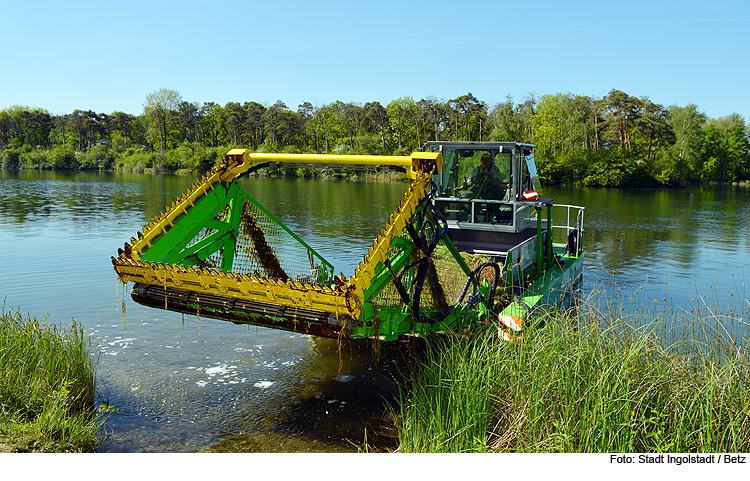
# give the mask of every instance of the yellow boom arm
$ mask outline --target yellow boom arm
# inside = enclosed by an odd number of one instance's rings
[[[216,166],[166,209],[125,245],[112,260],[115,270],[123,280],[163,287],[185,288],[205,294],[218,293],[234,298],[300,308],[311,308],[357,319],[361,313],[364,290],[369,287],[376,265],[386,259],[392,240],[400,235],[431,182],[431,176],[442,168],[442,154],[435,152],[416,152],[408,156],[378,156],[254,153],[244,149],[233,149],[227,153],[223,162]],[[312,163],[345,165],[398,166],[407,169],[406,174],[413,182],[364,257],[351,279],[337,279],[333,286],[314,286],[289,280],[285,282],[246,275],[142,260],[142,256],[184,216],[193,209],[201,198],[212,195],[216,187],[228,185],[253,166],[266,162],[281,163]]]
[[[396,166],[408,169],[406,173],[408,178],[415,179],[416,173],[426,171],[430,173],[433,167],[437,168],[436,174],[442,170],[442,154],[434,152],[415,152],[408,156],[343,155],[325,154],[296,154],[274,153],[254,153],[246,149],[232,149],[226,155],[227,159],[231,158],[239,164],[236,171],[240,173],[246,171],[254,163],[313,163],[322,164],[353,165],[382,166]]]

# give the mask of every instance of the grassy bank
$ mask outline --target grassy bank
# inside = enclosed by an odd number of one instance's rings
[[[94,410],[95,365],[92,359],[88,337],[75,322],[69,329],[58,329],[36,319],[23,318],[19,312],[8,312],[3,308],[0,312],[0,451],[25,452],[77,452],[94,451],[99,441],[98,433],[103,421]]]
[[[635,323],[603,315],[589,308],[578,320],[560,314],[544,316],[545,328],[527,330],[519,343],[501,342],[493,332],[446,338],[429,345],[427,356],[415,373],[409,390],[403,390],[400,411],[395,414],[401,452],[750,452],[750,360],[747,349],[747,335],[736,337],[717,325],[717,318],[697,315],[688,321],[682,335],[673,335],[660,323],[634,328]]]

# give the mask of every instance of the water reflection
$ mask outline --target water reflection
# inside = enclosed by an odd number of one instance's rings
[[[750,246],[750,190],[746,188],[710,186],[690,189],[662,190],[633,189],[625,190],[570,188],[546,188],[545,194],[552,196],[560,203],[579,203],[587,207],[585,240],[588,273],[607,275],[625,275],[634,280],[644,280],[646,274],[664,280],[666,275],[675,278],[691,278],[706,271],[731,271],[741,275]]]
[[[554,198],[557,203],[578,203],[586,206],[585,241],[586,256],[584,272],[585,291],[590,297],[614,302],[624,307],[624,312],[654,319],[657,312],[670,323],[679,324],[698,318],[721,317],[717,321],[729,332],[745,335],[742,327],[750,321],[750,308],[746,288],[750,247],[750,189],[736,186],[708,186],[688,189],[668,190],[635,189],[625,190],[570,188],[545,188],[545,194]]]
[[[393,377],[401,366],[396,358],[375,362],[371,348],[345,345],[341,357],[334,346],[301,335],[188,316],[146,308],[133,303],[117,280],[109,259],[138,230],[195,181],[195,177],[112,174],[67,174],[55,172],[0,172],[0,294],[8,305],[40,318],[49,313],[49,321],[66,325],[73,319],[87,327],[100,352],[97,388],[99,395],[121,411],[108,422],[108,449],[114,452],[225,451],[349,451],[363,441],[364,429],[370,418],[380,418],[396,392]],[[404,184],[362,184],[347,182],[317,182],[267,179],[245,179],[246,188],[281,219],[330,260],[338,270],[350,275],[408,186]]]
[[[347,343],[339,357],[337,342],[283,332],[149,309],[133,303],[117,281],[109,259],[138,230],[195,181],[196,177],[96,173],[0,172],[0,294],[7,306],[40,318],[49,313],[49,321],[66,325],[73,318],[88,328],[93,340],[101,345],[97,390],[121,411],[108,422],[109,448],[113,452],[178,451],[351,451],[364,440],[365,426],[376,424],[396,394],[394,380],[413,354],[407,350],[386,350],[376,363],[372,346]],[[646,298],[669,298],[689,309],[697,294],[748,302],[744,290],[744,268],[750,253],[750,191],[733,187],[708,187],[679,190],[624,190],[545,188],[545,194],[558,202],[586,206],[586,238],[585,289],[600,284],[614,285],[624,297],[638,290]],[[280,179],[242,179],[246,189],[334,265],[336,272],[351,274],[407,188],[406,183],[388,184]]]

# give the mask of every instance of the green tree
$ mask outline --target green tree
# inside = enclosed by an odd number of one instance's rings
[[[396,133],[398,151],[404,154],[404,149],[409,150],[415,150],[419,145],[419,140],[417,136],[416,111],[416,104],[411,97],[407,96],[393,100],[389,103],[386,109],[390,123],[390,130]]]
[[[77,144],[77,150],[82,151],[87,150],[95,144],[97,140],[106,137],[106,126],[102,123],[99,115],[92,111],[75,110],[70,116],[70,120],[76,136]]]
[[[52,134],[53,143],[57,145],[61,145],[63,148],[67,146],[67,141],[66,134],[68,134],[69,115],[63,115],[54,117],[54,126]]]
[[[303,150],[305,151],[309,150],[310,138],[310,132],[316,129],[310,129],[308,125],[313,118],[314,112],[314,106],[309,102],[304,102],[298,106],[297,113],[300,124],[300,131],[302,132],[303,142]],[[317,143],[316,144],[316,153],[318,150]],[[314,137],[317,142],[317,137],[315,135]]]
[[[452,122],[454,129],[453,133],[456,140],[480,140],[485,136],[483,131],[486,124],[486,119],[487,109],[486,105],[475,97],[470,92],[447,102],[451,110]]]
[[[450,125],[449,108],[446,103],[431,96],[426,99],[421,100],[418,104],[419,108],[423,113],[423,126],[429,125],[432,131],[430,137],[434,137],[434,141],[439,141],[443,132],[448,129]],[[426,131],[422,141],[428,141],[428,135]]]
[[[642,110],[637,123],[637,127],[643,137],[648,141],[644,143],[645,159],[648,162],[654,160],[658,151],[663,146],[671,145],[675,141],[673,131],[667,120],[668,116],[668,110],[663,107],[663,105],[651,102],[647,97],[641,98],[642,106]]]
[[[379,102],[375,101],[376,102],[370,102],[364,105],[364,120],[367,125],[369,125],[373,132],[380,133],[382,148],[382,152],[386,153],[386,131],[389,121],[388,112]]]
[[[702,139],[701,135],[702,127],[706,120],[706,115],[698,110],[697,105],[689,104],[684,107],[672,106],[667,109],[666,122],[669,126],[674,137],[674,141],[669,147],[665,148],[661,156],[663,160],[658,167],[655,177],[660,183],[673,185],[684,184],[700,172],[699,158],[698,154],[702,144]]]
[[[222,142],[220,130],[220,118],[221,120],[223,110],[221,106],[212,102],[205,102],[201,108],[202,127],[203,137],[205,138],[209,138],[211,147],[215,147]]]
[[[47,111],[42,109],[23,110],[20,114],[19,122],[24,138],[24,143],[34,148],[48,148],[50,145],[50,134],[54,125],[53,119]]]
[[[569,95],[565,103],[568,119],[567,124],[565,129],[567,133],[565,141],[565,145],[570,163],[570,168],[572,176],[572,182],[577,184],[579,177],[579,171],[585,170],[585,164],[590,162],[592,155],[592,146],[594,142],[595,133],[595,129],[591,122],[593,115],[593,101],[589,96]]]
[[[702,144],[700,152],[701,164],[700,177],[706,181],[718,181],[723,179],[725,175],[726,152],[724,140],[720,131],[715,125],[708,125],[702,132]]]
[[[336,101],[332,106],[336,111],[340,120],[344,120],[341,123],[346,125],[346,137],[351,151],[355,150],[354,139],[358,132],[362,117],[362,107],[350,102],[351,103],[344,103],[340,101]],[[340,137],[344,137],[343,128]]]
[[[543,95],[539,100],[535,113],[532,118],[533,142],[538,148],[538,158],[540,179],[548,183],[557,183],[570,177],[569,172],[563,161],[567,138],[570,134],[568,127],[570,120],[569,106],[571,99],[570,94]]]
[[[363,124],[364,110],[361,104],[353,102],[344,103],[343,110],[347,126],[347,131],[349,136],[350,146],[353,152],[355,150],[354,139],[358,137]]]
[[[240,145],[242,142],[242,134],[247,112],[238,102],[228,102],[224,107],[221,117],[220,117],[223,128],[231,144],[236,145]]]
[[[23,123],[23,113],[32,110],[29,106],[14,105],[0,111],[0,138],[3,146],[14,148],[19,148],[24,146],[25,138]]]
[[[635,97],[629,95],[619,90],[613,89],[601,100],[606,109],[605,120],[605,128],[606,138],[618,145],[623,155],[627,157],[631,152],[633,135],[642,104],[641,100]]]
[[[293,144],[295,136],[301,134],[300,122],[297,114],[289,109],[283,101],[278,100],[274,105],[270,107],[263,113],[262,118],[264,129],[267,135],[264,143],[270,143],[272,148],[276,148],[283,149],[285,146]]]
[[[534,136],[533,140],[539,150],[539,155],[544,158],[552,159],[560,155],[563,149],[564,127],[567,115],[566,108],[567,95],[563,94],[557,94],[555,95],[546,95],[541,97],[537,105],[536,112],[532,119]]]
[[[324,105],[320,107],[316,107],[314,111],[314,125],[317,133],[318,132],[322,131],[323,139],[325,142],[325,153],[331,153],[331,140],[334,139],[335,131],[335,127],[337,123],[337,116],[330,105]]]
[[[107,124],[107,132],[109,136],[118,135],[128,139],[132,142],[136,142],[135,133],[135,116],[119,111],[115,111],[109,116]]]
[[[701,160],[701,179],[711,181],[733,181],[748,177],[748,168],[750,153],[750,147],[746,133],[744,119],[737,113],[717,119],[709,119],[709,124],[702,132],[702,144],[699,156]]]
[[[9,143],[12,135],[14,124],[11,114],[7,109],[2,109],[4,110],[0,110],[0,148],[6,147]]]
[[[256,102],[249,102],[244,105],[246,113],[245,124],[247,133],[249,134],[250,145],[252,149],[257,149],[259,145],[263,143],[265,139],[264,137],[263,118],[266,109],[263,105]]]
[[[518,106],[514,105],[512,97],[508,95],[505,102],[496,104],[489,113],[489,117],[492,121],[492,125],[490,133],[490,140],[497,141],[524,142],[528,142],[532,139],[526,136],[528,130],[524,124],[527,119],[523,116],[519,114]]]
[[[191,102],[183,101],[178,105],[177,126],[178,135],[183,141],[197,145],[200,141],[200,128],[202,117],[202,111],[198,102]]]
[[[178,116],[178,111],[183,98],[180,93],[173,89],[161,88],[148,94],[144,104],[144,114],[152,121],[158,132],[160,140],[161,152],[164,153],[166,149],[170,131]]]

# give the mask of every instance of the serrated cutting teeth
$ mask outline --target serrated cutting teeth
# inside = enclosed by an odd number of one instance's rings
[[[293,310],[316,310],[354,319],[361,315],[366,291],[373,281],[378,264],[387,258],[394,239],[402,235],[404,227],[413,215],[431,180],[430,174],[419,172],[412,177],[413,181],[365,254],[350,279],[343,275],[332,277],[334,267],[290,231],[298,243],[303,244],[310,259],[310,273],[303,272],[287,277],[285,270],[262,277],[264,272],[269,273],[273,270],[266,264],[249,268],[244,264],[240,270],[248,269],[245,274],[229,272],[237,267],[233,263],[240,254],[238,243],[241,236],[248,240],[253,229],[263,230],[243,224],[249,215],[244,213],[245,202],[257,202],[245,192],[236,178],[242,162],[236,152],[201,178],[138,231],[118,252],[118,258],[112,257],[114,268],[123,280],[163,289],[165,307],[168,288],[181,292],[193,293],[203,298],[217,297]],[[268,252],[258,257],[268,262],[267,256],[274,257],[272,241],[279,242],[269,235]],[[263,245],[257,237],[251,237],[255,249]],[[264,210],[275,223],[288,230],[283,224]],[[313,268],[313,253],[320,262]]]

